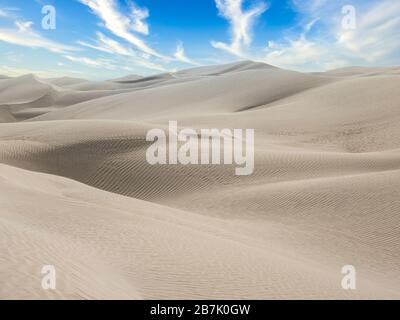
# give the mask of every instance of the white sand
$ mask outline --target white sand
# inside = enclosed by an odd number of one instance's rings
[[[0,298],[120,298],[125,299],[162,298],[391,298],[400,298],[400,125],[400,76],[399,68],[352,68],[312,74],[303,74],[248,61],[227,65],[199,68],[144,78],[133,75],[104,82],[91,82],[74,78],[39,79],[31,75],[0,80]],[[255,170],[253,176],[234,176],[234,166],[191,165],[185,166],[150,166],[146,161],[146,131],[155,127],[166,128],[168,120],[178,120],[180,125],[198,128],[254,128],[256,136]],[[57,291],[45,291],[40,287],[42,265],[56,265],[58,278]],[[357,269],[357,290],[347,291],[341,288],[341,267],[350,264]]]

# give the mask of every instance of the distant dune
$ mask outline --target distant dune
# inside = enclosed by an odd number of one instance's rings
[[[102,82],[72,78],[40,79],[33,75],[10,78],[0,76],[0,254],[0,298],[125,299],[238,299],[251,298],[316,299],[327,298],[336,299],[400,298],[400,89],[400,68],[345,68],[322,73],[300,73],[250,61],[224,65],[203,67],[146,77],[134,75]],[[251,176],[236,176],[233,165],[151,165],[146,162],[146,133],[153,128],[167,129],[169,120],[176,120],[181,127],[255,129],[255,169]],[[40,286],[42,265],[56,265],[60,286],[54,291],[44,291]],[[342,290],[341,267],[352,264],[357,270],[357,290]]]

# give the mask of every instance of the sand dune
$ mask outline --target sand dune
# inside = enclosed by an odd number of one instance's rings
[[[14,118],[13,114],[8,110],[9,109],[4,107],[0,109],[0,123],[14,122],[15,120],[15,116]]]
[[[65,107],[76,104],[81,102],[124,92],[124,89],[116,85],[104,85],[101,83],[96,87],[89,82],[84,80],[69,78],[65,78],[42,80],[32,75],[27,75],[20,77],[2,80],[0,83],[0,109],[8,109],[14,117],[20,120],[25,120]],[[83,90],[84,86],[89,87],[90,92]]]
[[[79,78],[65,77],[61,77],[57,78],[51,78],[45,79],[43,80],[59,87],[67,87],[72,85],[76,85],[76,84],[88,82],[88,80],[83,79]]]
[[[347,68],[322,73],[304,74],[249,61],[226,65],[203,67],[148,77],[129,76],[104,82],[94,82],[71,78],[39,79],[31,75],[0,81],[0,254],[0,280],[7,279],[6,285],[0,287],[0,298],[120,298],[124,299],[169,298],[363,298],[400,298],[400,215],[399,191],[400,187],[399,68]],[[146,162],[146,133],[153,128],[167,129],[168,120],[177,120],[181,127],[202,128],[255,128],[255,169],[251,176],[235,176],[235,165],[151,165]],[[53,292],[40,289],[40,267],[45,264],[56,265],[60,279],[60,287]],[[341,267],[350,264],[357,268],[357,290],[347,291],[341,288]]]
[[[220,219],[210,218],[100,191],[63,178],[32,173],[2,165],[0,169],[3,212],[1,219],[2,259],[9,262],[2,266],[1,273],[3,278],[13,272],[19,271],[2,289],[2,295],[14,298],[246,298],[330,297],[399,297],[393,284],[382,282],[374,283],[369,276],[369,270],[363,270],[360,294],[345,293],[336,285],[340,278],[334,265],[323,264],[323,260],[310,260],[286,247],[286,242],[275,239],[276,235],[289,232],[286,227],[266,222],[263,229],[268,232],[267,239],[260,240],[257,236],[250,237],[242,229],[251,224],[234,222],[227,223]],[[62,289],[51,293],[38,289],[40,264],[44,261],[49,262],[58,267]],[[34,209],[26,210],[33,201],[37,204]],[[29,252],[29,260],[24,258]]]
[[[132,75],[129,75],[122,77],[110,80],[110,81],[114,82],[121,83],[133,82],[138,80],[142,78],[143,77],[135,74],[130,74]]]
[[[106,97],[99,101],[90,101],[72,106],[56,112],[47,114],[37,118],[37,120],[91,119],[136,120],[146,120],[179,118],[186,115],[193,117],[204,115],[241,111],[261,106],[321,85],[332,80],[323,77],[303,74],[270,67],[266,65],[256,68],[260,64],[247,62],[244,66],[230,65],[224,68],[217,68],[213,73],[207,68],[195,69],[173,75],[172,79],[166,80],[157,85],[153,85],[145,90],[138,90],[113,97]],[[138,82],[149,82],[147,78],[143,78]],[[134,106],[130,101],[135,101]]]
[[[326,75],[345,76],[370,76],[383,75],[394,74],[399,75],[400,73],[400,67],[374,67],[376,68],[370,67],[348,67],[344,68],[336,69],[323,73]]]

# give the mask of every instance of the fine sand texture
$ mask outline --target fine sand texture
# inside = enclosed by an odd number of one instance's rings
[[[250,61],[204,67],[146,77],[133,75],[102,82],[73,78],[41,79],[33,75],[17,77],[0,77],[0,299],[400,299],[400,68],[345,68],[322,73],[300,73]],[[152,143],[145,140],[147,132],[154,128],[168,130],[168,121],[177,121],[180,128],[255,129],[255,158],[253,175],[235,176],[235,165],[150,165],[146,160],[146,151]],[[55,266],[57,273],[57,290],[43,290],[41,268],[46,265]],[[352,264],[356,270],[356,290],[343,290],[341,267]]]

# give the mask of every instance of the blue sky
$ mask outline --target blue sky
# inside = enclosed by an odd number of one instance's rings
[[[400,1],[394,0],[192,0],[0,0],[0,74],[17,75],[27,73],[35,73],[42,77],[68,76],[98,79],[112,78],[134,73],[144,75],[178,70],[191,67],[250,59],[300,71],[320,71],[353,65],[372,66],[400,65]],[[41,11],[46,4],[55,8],[55,29],[43,29],[41,20],[47,16]]]

